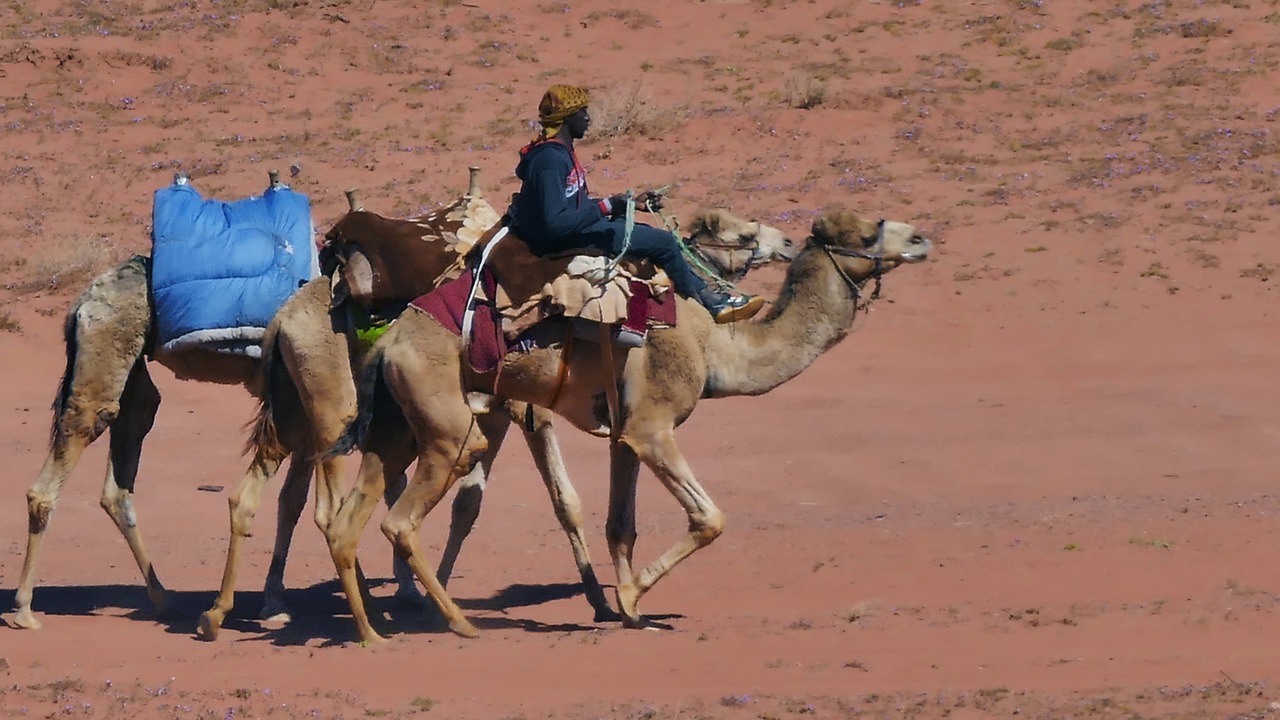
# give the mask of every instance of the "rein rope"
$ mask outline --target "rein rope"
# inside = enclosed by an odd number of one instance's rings
[[[711,285],[720,291],[741,292],[734,283],[718,273],[698,250],[696,243],[692,244],[686,242],[680,235],[678,222],[673,216],[669,216],[659,208],[654,207],[652,203],[647,201],[646,208],[649,212],[658,216],[664,227],[673,237],[688,262],[702,272]],[[749,249],[749,246],[743,246],[726,243],[713,245],[733,250]],[[735,272],[735,276],[739,278],[746,272]]]
[[[855,310],[869,311],[871,303],[880,297],[882,286],[882,279],[884,272],[884,257],[882,253],[871,253],[839,247],[832,247],[828,245],[822,245],[823,249],[831,260],[834,268],[853,293],[855,305]],[[837,255],[869,260],[873,261],[874,265],[871,275],[859,284],[848,275],[836,260]],[[868,279],[874,280],[874,286],[871,294],[863,299],[863,287]],[[876,245],[883,247],[884,235],[884,224],[881,220]]]
[[[625,194],[624,231],[623,243],[621,249],[617,255],[609,261],[604,271],[604,281],[614,277],[617,266],[629,250],[634,229],[635,221],[635,201],[632,190],[628,189]]]

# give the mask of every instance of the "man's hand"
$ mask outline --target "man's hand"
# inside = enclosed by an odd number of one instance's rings
[[[607,199],[610,210],[610,216],[615,218],[624,216],[626,211],[626,195],[619,192],[619,194],[610,195]]]
[[[643,192],[636,197],[636,204],[638,209],[646,211],[653,212],[663,209],[663,205],[664,197],[661,189],[652,189]]]

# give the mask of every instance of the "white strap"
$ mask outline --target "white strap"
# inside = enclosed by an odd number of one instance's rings
[[[474,305],[482,280],[482,273],[491,252],[508,233],[508,228],[504,225],[486,245],[482,250],[479,262],[473,270],[473,282],[467,300],[464,312],[461,330],[463,347],[464,363],[468,352],[474,315]]]

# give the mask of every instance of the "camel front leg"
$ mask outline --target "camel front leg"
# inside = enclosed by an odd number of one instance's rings
[[[616,578],[616,595],[623,624],[627,627],[640,627],[643,622],[636,607],[640,592],[636,590],[632,568],[632,554],[637,535],[635,521],[637,482],[640,463],[636,454],[629,446],[614,440],[610,445],[610,487],[608,516],[606,522],[606,537],[615,569]]]
[[[569,479],[551,422],[549,411],[537,407],[534,412],[535,418],[533,431],[524,430],[525,439],[548,492],[557,518],[570,543],[586,597],[594,611],[594,622],[616,621],[620,616],[610,606],[592,565],[583,528],[581,500]]]
[[[160,402],[160,396],[143,362],[137,362],[132,369],[121,397],[120,411],[110,430],[110,456],[100,504],[127,542],[146,585],[148,596],[158,615],[164,615],[170,604],[169,594],[158,578],[138,530],[133,498],[143,442],[153,426]]]
[[[687,512],[689,523],[689,534],[677,542],[657,559],[642,569],[635,578],[629,607],[622,610],[629,620],[638,618],[636,606],[640,598],[679,563],[699,549],[711,543],[724,531],[724,516],[695,478],[675,442],[673,433],[668,431],[659,434],[648,442],[632,443],[642,454],[642,458]],[[619,603],[623,602],[622,584],[619,580]]]

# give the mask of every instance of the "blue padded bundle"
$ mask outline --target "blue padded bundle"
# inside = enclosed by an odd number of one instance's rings
[[[158,349],[173,351],[193,345],[257,356],[257,346],[268,323],[291,294],[316,274],[314,229],[308,197],[279,184],[269,188],[260,196],[232,202],[205,199],[181,178],[171,186],[157,191],[154,196],[152,242],[152,287],[156,311]]]

